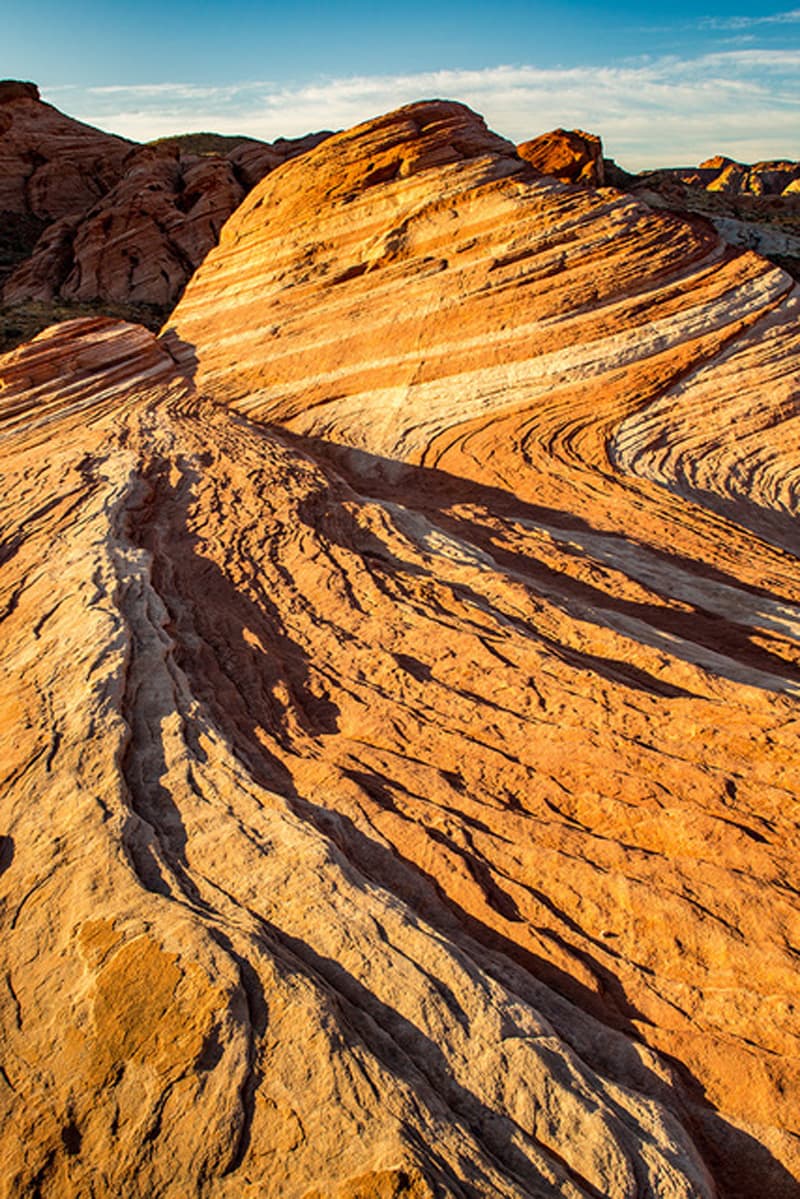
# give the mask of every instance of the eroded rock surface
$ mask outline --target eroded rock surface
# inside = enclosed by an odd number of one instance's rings
[[[362,804],[414,829],[390,796],[427,806],[434,852],[439,836],[458,876],[473,858],[468,842],[485,822],[456,816],[464,789],[461,736],[419,760],[396,740],[426,669],[414,643],[437,635],[438,618],[419,610],[418,587],[459,595],[461,567],[408,540],[407,515],[357,495],[306,455],[196,397],[146,331],[97,321],[43,335],[3,365],[7,523],[29,498],[24,538],[9,527],[3,694],[12,706],[3,751],[6,803],[4,913],[13,929],[6,965],[5,1091],[6,1194],[22,1194],[36,1177],[41,1194],[392,1195],[583,1195],[637,1193],[645,1185],[666,1196],[712,1195],[709,1178],[686,1130],[654,1093],[669,1091],[669,1069],[581,1011],[456,917],[433,877],[392,851],[392,839],[363,817]],[[585,1060],[595,1042],[625,1063],[625,1086]],[[380,601],[382,587],[407,576],[412,591]],[[475,856],[475,894],[495,893]],[[38,774],[48,783],[33,805],[24,799]],[[70,387],[58,381],[66,354],[76,372]],[[25,632],[35,606],[34,659]],[[373,541],[388,555],[376,575]],[[465,610],[487,619],[478,595]],[[478,653],[484,639],[464,630]]]
[[[122,178],[102,199],[81,214],[64,217],[46,229],[29,258],[18,266],[6,283],[3,294],[6,304],[40,301],[147,303],[165,308],[176,301],[188,278],[216,243],[222,226],[254,184],[275,167],[317,145],[327,135],[320,134],[268,144],[244,141],[225,154],[195,154],[170,144],[140,147],[129,155]]]
[[[49,222],[84,211],[121,177],[123,164],[133,145],[130,141],[101,131],[68,117],[40,99],[35,85],[7,81],[0,84],[0,212],[5,220],[11,215],[29,215]]]
[[[604,165],[601,139],[595,135],[577,130],[570,131],[558,129],[522,143],[516,147],[519,156],[530,163],[540,173],[557,178],[563,182],[579,183],[597,187],[604,183]]]
[[[722,156],[716,156],[700,164],[696,171],[673,172],[685,182],[698,182],[709,191],[733,194],[748,193],[754,195],[778,195],[790,193],[797,189],[793,186],[800,180],[800,162],[786,160],[766,161],[750,165],[742,164]]]
[[[630,176],[611,163],[606,175],[616,185],[635,194],[651,206],[700,216],[710,221],[723,238],[732,245],[757,251],[800,279],[800,163],[789,161],[764,162],[751,165],[740,164],[722,156],[717,156],[694,168],[661,169]]]
[[[99,320],[60,326],[0,360],[2,808],[3,998],[3,1194],[258,1197],[474,1196],[735,1197],[796,1195],[798,1181],[797,796],[800,582],[796,545],[797,294],[790,277],[752,254],[734,255],[709,228],[654,213],[633,199],[544,180],[463,106],[433,102],[403,110],[334,138],[262,181],[230,220],[159,340],[138,327]]]
[[[52,222],[82,213],[111,188],[121,176],[124,162],[133,145],[128,140],[107,134],[72,119],[40,100],[38,89],[33,83],[0,80],[0,290],[7,275],[30,255],[39,237]]]

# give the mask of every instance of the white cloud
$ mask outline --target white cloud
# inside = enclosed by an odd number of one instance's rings
[[[703,29],[716,30],[741,30],[759,26],[791,24],[800,23],[800,9],[795,9],[784,12],[767,15],[748,16],[712,17],[702,18],[696,22],[696,27]]]
[[[694,59],[660,58],[620,66],[552,68],[506,65],[477,70],[444,70],[403,75],[319,79],[291,86],[252,81],[221,87],[181,83],[86,89],[80,105],[71,96],[70,113],[94,124],[139,140],[202,129],[261,137],[297,136],[319,128],[344,128],[420,98],[442,97],[461,100],[483,114],[490,126],[516,142],[558,126],[586,128],[602,135],[607,152],[629,169],[699,161],[716,152],[745,160],[797,154],[800,128],[800,50],[737,49],[712,53]]]

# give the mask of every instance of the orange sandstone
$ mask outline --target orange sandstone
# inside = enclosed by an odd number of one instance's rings
[[[793,280],[754,255],[734,255],[708,227],[654,213],[636,200],[544,179],[465,107],[436,101],[410,107],[338,136],[263,180],[232,217],[158,340],[139,328],[101,320],[56,327],[0,361],[0,458],[3,468],[0,680],[4,818],[0,881],[6,936],[2,1113],[7,1195],[320,1196],[713,1196],[794,1195],[798,1186],[796,896],[800,573],[789,523],[796,518],[798,351]]]

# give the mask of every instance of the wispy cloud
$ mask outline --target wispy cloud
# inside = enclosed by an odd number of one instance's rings
[[[87,87],[86,94],[93,96],[141,97],[157,97],[169,99],[199,99],[218,98],[223,95],[226,89],[188,84],[166,82],[154,84],[124,85],[110,85]]]
[[[632,169],[670,162],[692,163],[719,151],[744,160],[793,154],[800,139],[800,50],[732,49],[690,59],[657,58],[620,66],[547,69],[534,66],[499,66],[478,70],[444,70],[424,73],[321,79],[286,86],[252,81],[218,87],[184,82],[97,88],[70,93],[70,111],[82,119],[139,140],[200,129],[262,137],[296,136],[317,128],[344,128],[416,99],[438,96],[462,100],[483,114],[492,128],[517,142],[556,126],[587,128],[602,135],[608,153]]]
[[[775,25],[800,24],[800,8],[787,11],[766,15],[747,15],[724,17],[709,17],[699,18],[695,24],[697,28],[713,30],[744,30],[756,27]]]

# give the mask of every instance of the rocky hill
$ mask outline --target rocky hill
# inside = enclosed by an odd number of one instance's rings
[[[717,155],[694,168],[670,168],[643,172],[635,176],[619,169],[615,163],[607,163],[606,178],[615,185],[634,194],[653,207],[707,219],[730,244],[759,252],[800,280],[800,163],[789,161],[760,162],[751,166]]]
[[[118,181],[132,144],[124,139],[103,133],[70,118],[40,100],[38,89],[34,84],[3,80],[0,84],[0,283],[17,265],[28,257],[42,232],[53,222],[62,218],[79,215],[92,205]]]
[[[578,130],[568,131],[560,128],[518,145],[516,149],[519,156],[532,165],[539,173],[557,178],[564,182],[581,183],[594,187],[602,186],[605,181],[605,161],[603,156],[601,139],[595,135]]]
[[[699,185],[709,191],[728,195],[783,196],[797,195],[800,191],[800,162],[786,160],[763,162],[750,165],[740,163],[723,156],[716,156],[698,165],[696,169],[674,169],[663,173],[692,186]]]
[[[667,168],[632,174],[619,167],[612,159],[604,158],[602,144],[598,136],[581,131],[557,129],[516,146],[518,154],[544,175],[593,187],[608,185],[635,196],[654,208],[693,218],[707,219],[727,242],[740,248],[755,250],[800,279],[800,163],[789,161],[762,162],[749,166],[718,155],[694,168]]]
[[[261,180],[235,211],[160,334],[104,317],[58,324],[0,359],[0,714],[3,1063],[0,1079],[3,1196],[255,1199],[551,1199],[791,1199],[800,1181],[797,930],[799,655],[800,288],[784,270],[725,244],[709,223],[655,211],[633,196],[545,177],[462,104],[416,104],[335,136]]]
[[[255,139],[200,133],[168,138],[143,146],[85,126],[41,101],[36,84],[2,80],[0,96],[0,350],[10,348],[53,321],[87,313],[129,317],[158,330],[191,276],[218,239],[222,226],[253,186],[274,168],[314,147],[331,134],[325,132],[266,144]],[[749,167],[718,156],[696,168],[655,171],[632,176],[604,157],[600,138],[590,133],[557,129],[520,144],[516,152],[541,174],[595,188],[608,184],[638,195],[653,207],[706,217],[734,245],[757,250],[798,277],[800,271],[800,163],[762,163]]]
[[[96,305],[112,313],[119,304],[158,327],[195,269],[217,241],[221,227],[253,185],[279,164],[317,145],[326,133],[268,144],[252,139],[196,134],[141,146],[85,126],[42,102],[35,84],[0,81],[0,282],[5,309],[47,314],[54,305]]]

